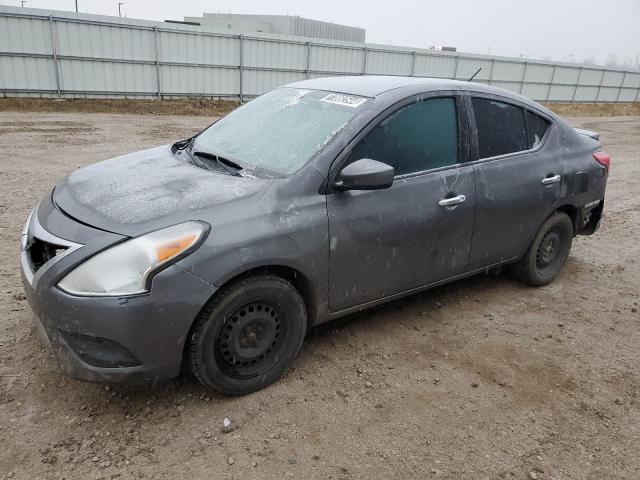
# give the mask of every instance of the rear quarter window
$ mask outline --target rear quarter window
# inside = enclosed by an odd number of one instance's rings
[[[549,121],[531,112],[527,111],[525,115],[526,121],[527,135],[528,147],[529,149],[537,147],[541,142],[550,126],[551,125]]]
[[[473,98],[472,102],[478,137],[479,157],[481,159],[527,150],[528,145],[523,109],[507,103],[483,98]]]

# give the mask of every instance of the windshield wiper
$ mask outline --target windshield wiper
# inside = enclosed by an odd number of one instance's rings
[[[211,153],[199,151],[194,151],[196,152],[191,152],[191,155],[209,160],[212,160],[223,167],[224,169],[233,175],[238,176],[243,176],[239,173],[243,168],[243,167],[229,159]]]
[[[171,146],[177,150],[183,150],[191,146],[195,138],[195,136],[194,136],[187,139],[178,141]]]

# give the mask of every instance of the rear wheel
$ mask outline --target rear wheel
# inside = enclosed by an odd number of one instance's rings
[[[306,312],[304,302],[298,291],[288,282],[280,277],[269,275],[260,275],[243,279],[223,288],[206,307],[196,320],[189,339],[189,362],[191,371],[203,385],[228,395],[242,395],[261,389],[278,379],[286,370],[301,348],[306,331]]]
[[[573,233],[573,225],[569,216],[561,212],[557,212],[546,220],[522,259],[514,265],[514,271],[517,277],[525,283],[532,286],[545,286],[555,279],[562,269],[569,255],[572,243]]]

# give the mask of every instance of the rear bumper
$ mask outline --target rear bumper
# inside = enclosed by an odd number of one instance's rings
[[[578,235],[590,235],[596,232],[600,226],[604,205],[604,199],[590,203],[581,208],[580,216],[581,218],[581,225],[577,232]]]
[[[150,383],[176,376],[180,371],[184,344],[192,323],[202,307],[215,292],[215,288],[176,265],[170,266],[155,276],[149,294],[125,297],[80,297],[67,294],[56,286],[60,278],[95,251],[88,243],[50,265],[44,265],[34,273],[23,249],[21,253],[21,269],[25,294],[34,314],[36,326],[64,372],[73,378],[95,382],[139,384]],[[36,211],[26,232],[39,228],[48,231],[40,224]],[[56,219],[66,224],[74,221],[65,217]],[[69,229],[87,228],[76,223]],[[57,222],[56,235],[64,230]],[[96,240],[96,246],[107,241]],[[106,237],[112,235],[102,231]]]

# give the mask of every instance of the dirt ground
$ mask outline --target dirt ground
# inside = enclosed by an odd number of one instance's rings
[[[480,276],[422,293],[311,331],[296,365],[284,379],[260,392],[236,399],[209,394],[191,378],[181,378],[152,387],[127,388],[83,383],[63,377],[39,340],[19,281],[19,234],[29,211],[56,180],[77,168],[102,159],[182,138],[210,123],[207,117],[1,112],[0,117],[0,441],[0,478],[85,479],[317,478],[330,479],[640,479],[640,241],[640,117],[571,118],[572,124],[601,132],[604,148],[613,158],[602,229],[594,236],[577,238],[565,270],[554,284],[540,289],[525,288],[505,276]],[[224,416],[238,426],[232,433],[220,433]]]

